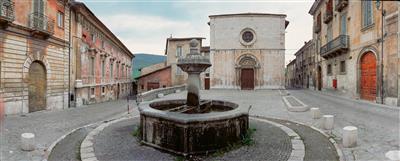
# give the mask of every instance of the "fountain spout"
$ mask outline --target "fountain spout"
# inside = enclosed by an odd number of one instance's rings
[[[187,104],[187,106],[200,108],[200,96],[199,92],[200,84],[200,73],[204,72],[207,68],[211,66],[210,60],[199,53],[199,46],[198,48],[199,43],[197,39],[192,39],[190,42],[190,53],[185,56],[187,57],[178,59],[177,67],[178,65],[184,72],[188,73],[187,92],[188,90],[186,106]]]

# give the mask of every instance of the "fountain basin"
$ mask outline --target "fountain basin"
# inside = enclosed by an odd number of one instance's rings
[[[239,109],[237,104],[231,102],[215,100],[201,100],[200,103],[201,111],[193,110],[189,107],[179,109],[179,107],[185,106],[187,100],[165,100],[141,105],[139,108],[141,120],[141,127],[142,143],[150,146],[181,155],[185,155],[213,152],[234,143],[240,141],[245,134],[248,128],[248,111]]]

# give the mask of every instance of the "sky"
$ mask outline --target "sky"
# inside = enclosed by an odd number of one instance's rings
[[[169,1],[161,0],[79,0],[87,5],[90,9],[129,49],[133,53],[145,53],[162,55],[164,54],[166,38],[171,37],[205,37],[206,39],[202,45],[209,45],[209,27],[207,23],[209,20],[209,15],[219,14],[242,13],[254,12],[263,13],[286,14],[287,19],[290,23],[286,31],[286,51],[285,53],[286,63],[295,58],[294,54],[304,43],[312,38],[312,16],[308,12],[314,0],[215,0],[202,0],[198,1],[192,0],[171,0]]]

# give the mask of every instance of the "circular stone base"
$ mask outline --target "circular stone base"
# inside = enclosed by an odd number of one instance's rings
[[[94,147],[96,156],[99,161],[116,160],[176,160],[178,156],[166,152],[160,151],[150,147],[141,145],[137,138],[132,135],[134,130],[139,127],[140,121],[138,118],[134,118],[115,123],[105,129],[94,138]],[[290,137],[282,130],[280,128],[265,122],[256,121],[251,119],[250,122],[250,128],[255,128],[256,130],[253,135],[253,137],[255,144],[248,146],[244,146],[225,153],[212,153],[207,155],[195,156],[201,160],[265,160],[284,161],[288,160],[291,154],[292,150]]]

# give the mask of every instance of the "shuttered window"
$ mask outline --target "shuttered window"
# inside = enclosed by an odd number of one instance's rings
[[[362,17],[363,15],[362,21],[363,27],[367,27],[373,24],[373,8],[372,1],[362,1]]]
[[[178,58],[182,56],[182,46],[177,46],[176,55]]]
[[[34,12],[35,12],[39,13],[44,14],[45,4],[45,0],[34,0]]]
[[[347,15],[346,14],[342,14],[341,17],[341,35],[347,35]]]

